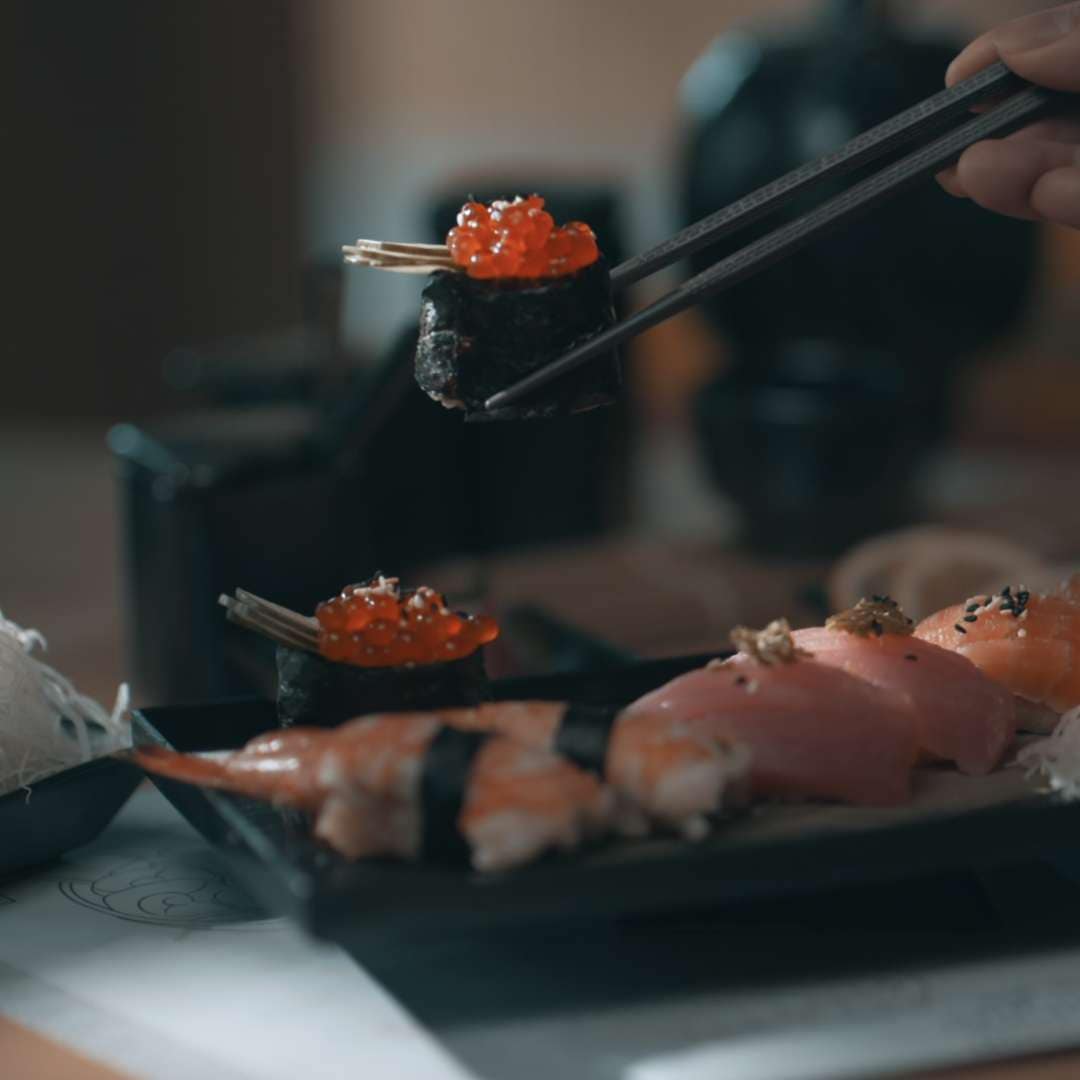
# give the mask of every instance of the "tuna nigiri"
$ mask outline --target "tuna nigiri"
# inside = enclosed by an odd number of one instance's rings
[[[944,609],[923,620],[915,630],[915,636],[966,657],[988,676],[1028,703],[1045,707],[1041,710],[1028,708],[1022,710],[1020,725],[1031,730],[1051,731],[1058,715],[1080,704],[1080,604],[1075,600],[1077,585],[1074,577],[1055,594],[1030,594],[1023,586],[1005,587],[999,595],[972,598],[963,604]]]
[[[1013,696],[962,656],[912,636],[913,623],[904,616],[896,603],[885,597],[875,597],[829,619],[825,626],[799,630],[792,634],[796,645],[812,654],[813,662],[839,668],[889,692],[894,702],[909,709],[921,749],[936,758],[954,762],[962,772],[982,775],[996,767],[1016,732],[1016,710]]]
[[[446,727],[435,714],[386,714],[359,719],[332,730],[293,729],[260,736],[245,748],[217,760],[153,747],[137,750],[134,759],[145,769],[169,778],[225,790],[311,813],[314,835],[348,858],[387,855],[409,858],[441,854],[463,838],[475,869],[494,870],[520,865],[551,849],[569,850],[606,828],[612,809],[612,793],[594,776],[549,751],[499,736],[479,736]]]
[[[679,721],[687,730],[745,745],[751,754],[751,786],[757,794],[782,798],[814,798],[868,805],[895,805],[907,801],[910,791],[910,774],[917,755],[917,743],[909,712],[887,692],[837,668],[814,663],[794,642],[787,622],[779,619],[760,633],[733,630],[732,639],[740,651],[733,657],[686,674],[647,694],[629,707],[628,714],[665,722]]]

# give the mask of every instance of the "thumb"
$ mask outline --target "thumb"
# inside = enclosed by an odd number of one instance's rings
[[[1063,91],[1080,91],[1080,2],[1072,2],[1011,21],[986,33],[966,48],[953,62],[948,71],[947,81],[950,85],[973,74],[999,58],[1020,76],[1036,84]]]

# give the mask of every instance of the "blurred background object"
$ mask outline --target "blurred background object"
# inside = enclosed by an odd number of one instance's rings
[[[988,214],[966,200],[944,199],[934,185],[920,185],[888,208],[798,252],[772,269],[708,300],[702,307],[728,345],[731,367],[701,391],[696,418],[714,480],[737,503],[744,522],[744,542],[756,551],[785,550],[833,556],[849,542],[910,518],[914,481],[928,451],[946,431],[955,373],[975,349],[1015,329],[1028,304],[1037,266],[1039,234],[1022,222]],[[940,89],[941,74],[958,48],[954,37],[912,32],[901,24],[902,5],[872,0],[826,0],[804,32],[760,35],[740,28],[722,36],[696,61],[683,82],[682,98],[689,125],[681,207],[687,225],[818,156]],[[850,184],[847,176],[784,209],[779,221],[792,219]],[[773,218],[733,237],[726,250],[758,238],[781,223]],[[722,253],[711,249],[691,258],[691,272],[701,272]]]
[[[256,643],[230,636],[215,605],[217,592],[244,584],[301,608],[377,568],[411,573],[453,566],[459,592],[495,605],[540,605],[633,652],[688,651],[773,608],[812,618],[824,601],[824,567],[852,541],[918,519],[994,529],[1054,560],[1080,551],[1080,520],[1056,494],[1080,477],[1080,242],[1076,233],[1002,222],[929,187],[714,304],[644,334],[626,356],[627,395],[622,407],[537,426],[463,425],[416,390],[408,368],[420,287],[413,278],[343,270],[337,248],[357,235],[438,240],[463,197],[540,190],[560,215],[590,221],[613,261],[938,88],[946,59],[971,33],[1044,4],[1029,0],[863,3],[817,0],[684,0],[676,8],[616,0],[449,4],[438,0],[274,0],[148,5],[128,0],[62,7],[14,3],[4,34],[12,268],[0,418],[0,495],[12,523],[0,532],[0,609],[51,632],[55,662],[100,696],[123,674],[133,676],[138,700],[181,700],[242,689],[265,668]],[[669,275],[623,299],[637,305],[671,282]],[[130,662],[121,657],[120,596],[125,597]]]

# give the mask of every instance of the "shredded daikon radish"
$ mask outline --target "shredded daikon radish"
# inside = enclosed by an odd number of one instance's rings
[[[1063,714],[1052,734],[1022,748],[1017,755],[1016,764],[1026,769],[1029,775],[1041,774],[1046,777],[1052,789],[1060,793],[1068,800],[1080,798],[1080,705]]]
[[[45,638],[35,630],[26,630],[0,615],[0,796],[31,785],[68,768],[132,745],[128,714],[129,692],[126,684],[121,684],[111,714],[95,701],[79,693],[62,674],[30,655],[35,647],[46,648]]]

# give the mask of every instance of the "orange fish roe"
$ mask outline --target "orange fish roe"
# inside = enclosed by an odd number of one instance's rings
[[[443,596],[425,585],[402,593],[397,579],[380,576],[365,584],[348,586],[336,597],[319,604],[315,613],[319,626],[319,650],[326,659],[366,667],[379,667],[434,663],[466,657],[498,636],[499,628],[493,619],[487,616],[460,615],[447,608]]]
[[[511,202],[497,199],[488,206],[477,202],[467,202],[457,216],[457,226],[451,229],[446,241],[455,263],[464,268],[472,278],[521,278],[530,279],[561,276],[586,267],[600,258],[595,233],[583,222],[571,222],[556,228],[552,216],[544,210],[544,199],[532,194],[528,198],[517,197]]]

